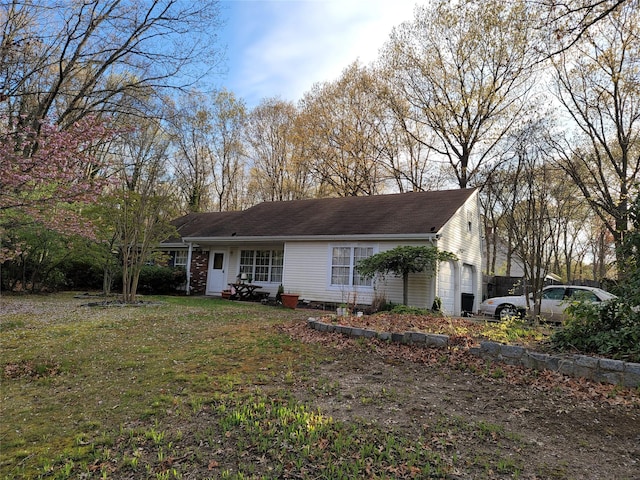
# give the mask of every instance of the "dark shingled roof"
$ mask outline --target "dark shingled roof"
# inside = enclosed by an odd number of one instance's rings
[[[241,214],[243,212],[208,212],[206,213],[191,213],[173,220],[171,223],[177,230],[179,236],[171,238],[162,243],[177,243],[181,242],[183,237],[193,236],[193,234],[202,229],[206,225],[213,225],[217,223]]]
[[[458,189],[454,190],[418,192],[372,196],[311,199],[277,202],[265,202],[240,212],[204,213],[186,215],[173,221],[183,238],[228,237],[277,237],[365,235],[420,234],[437,233],[472,194],[476,189]]]

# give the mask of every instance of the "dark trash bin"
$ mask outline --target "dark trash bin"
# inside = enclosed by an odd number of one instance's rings
[[[473,314],[474,298],[474,294],[468,293],[462,293],[461,304],[461,308],[463,316],[469,316]]]

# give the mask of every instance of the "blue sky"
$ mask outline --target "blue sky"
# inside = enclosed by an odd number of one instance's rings
[[[220,85],[232,91],[246,102],[249,107],[257,105],[263,98],[276,97],[286,100],[298,101],[316,82],[335,80],[350,63],[358,59],[365,65],[377,58],[379,50],[387,40],[392,27],[413,18],[415,0],[222,0],[222,17],[227,22],[221,33],[221,47],[226,45],[227,67],[228,73],[220,79]]]

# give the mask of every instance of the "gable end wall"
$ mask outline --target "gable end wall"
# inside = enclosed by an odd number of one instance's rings
[[[474,305],[473,311],[476,311],[481,300],[482,282],[482,257],[480,213],[478,195],[476,191],[440,231],[441,237],[438,243],[438,248],[453,253],[458,257],[458,261],[453,262],[454,276],[454,290],[451,310],[444,313],[456,315],[461,314],[462,269],[463,265],[470,265],[473,269],[473,283]],[[471,230],[469,230],[469,222],[471,222]],[[442,289],[438,288],[439,296]],[[443,280],[439,278],[439,283]]]

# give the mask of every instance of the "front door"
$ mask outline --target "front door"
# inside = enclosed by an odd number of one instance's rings
[[[207,279],[207,294],[219,294],[227,287],[226,276],[225,270],[226,272],[225,252],[221,251],[211,251],[210,254],[208,278]]]

